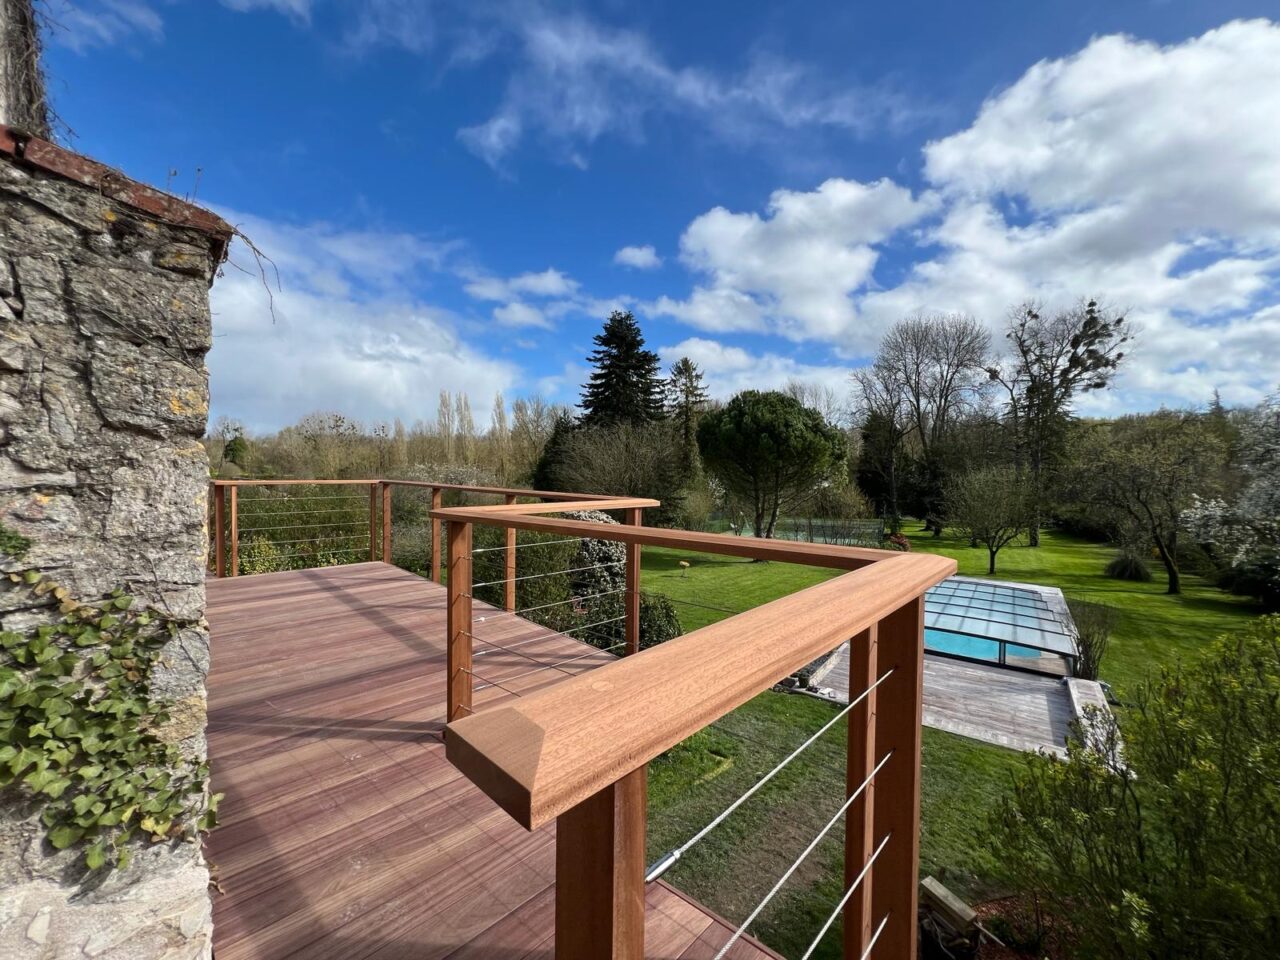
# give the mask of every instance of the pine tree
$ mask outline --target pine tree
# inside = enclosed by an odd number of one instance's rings
[[[699,417],[708,399],[702,372],[690,358],[682,357],[672,365],[667,387],[668,408],[680,431],[683,473],[686,478],[698,475],[700,466],[697,443],[697,425]]]
[[[663,382],[659,374],[659,359],[656,353],[644,349],[644,340],[637,322],[630,312],[614,311],[607,320],[601,333],[593,337],[597,348],[588,358],[595,369],[583,390],[581,424],[589,427],[617,425],[622,423],[641,424],[663,419]]]

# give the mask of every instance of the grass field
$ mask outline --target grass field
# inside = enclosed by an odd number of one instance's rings
[[[1121,686],[1133,683],[1157,665],[1194,654],[1205,640],[1230,630],[1259,612],[1250,604],[1220,592],[1195,576],[1185,576],[1183,596],[1166,596],[1160,577],[1148,585],[1108,580],[1101,571],[1114,552],[1106,546],[1048,531],[1039,548],[1009,547],[999,554],[998,577],[1058,586],[1070,597],[1112,604],[1122,615],[1103,666],[1103,677]],[[841,723],[695,848],[667,876],[673,883],[735,922],[741,921],[838,807],[844,791],[844,737]],[[766,692],[657,760],[650,766],[649,851],[651,861],[694,833],[834,714],[832,705],[802,697]],[[993,886],[994,864],[983,835],[994,799],[1005,791],[1020,760],[1015,753],[926,728],[923,745],[921,870],[938,876],[963,898],[980,899],[1000,892]],[[672,597],[686,632],[816,583],[835,573],[798,566],[644,548],[643,588]],[[837,827],[752,926],[757,936],[787,956],[799,956],[842,893],[842,833]],[[985,575],[986,553],[950,536],[936,539],[908,528],[914,548],[953,556],[964,574]],[[839,957],[838,923],[816,956]]]

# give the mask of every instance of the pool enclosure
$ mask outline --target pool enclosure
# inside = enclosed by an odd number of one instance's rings
[[[1030,584],[1013,584],[954,576],[927,591],[925,607],[925,648],[934,653],[1058,676],[1072,676],[1077,655],[1074,625],[1061,590]]]

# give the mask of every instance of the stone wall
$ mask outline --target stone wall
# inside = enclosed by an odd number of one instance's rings
[[[140,602],[196,624],[167,642],[152,679],[151,695],[173,705],[162,738],[179,744],[189,764],[204,760],[205,686],[210,644],[203,619],[208,465],[199,440],[207,426],[208,388],[204,359],[211,337],[208,289],[229,238],[229,228],[202,211],[199,228],[177,200],[165,198],[149,212],[126,200],[160,195],[57,147],[18,140],[8,155],[0,148],[0,524],[31,541],[21,561],[5,556],[4,571],[36,570],[53,577],[75,597],[89,602],[121,587]],[[37,803],[14,784],[0,791],[0,957],[210,957],[209,875],[197,842],[140,840],[131,865],[102,877],[87,873],[82,849],[54,850],[46,841]],[[0,629],[20,631],[59,614],[7,580],[0,582]]]

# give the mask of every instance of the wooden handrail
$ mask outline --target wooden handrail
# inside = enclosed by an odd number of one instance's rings
[[[586,507],[586,505],[542,504],[538,505],[521,505],[513,511],[498,507],[448,507],[432,511],[431,517],[462,522],[494,524],[501,517],[500,524],[525,530],[579,537],[609,539],[632,545],[643,545],[772,561],[787,562],[845,570],[858,569],[896,555],[884,550],[781,540],[770,540],[727,534],[707,533],[636,525],[604,526],[587,521],[537,516],[532,508],[545,512]],[[603,507],[595,504],[591,509],[618,509],[627,506],[654,506],[657,502],[648,500],[632,500],[620,507]]]
[[[614,499],[615,495],[536,490],[521,488],[461,484],[388,478],[316,479],[291,478],[269,479],[236,478],[225,478],[211,480],[213,487],[254,486],[324,485],[364,485],[385,483],[394,485],[503,496],[509,495],[547,500],[570,501],[593,501]]]
[[[854,635],[862,633],[957,570],[956,561],[935,555],[890,553],[882,561],[806,589],[528,695],[514,703],[450,723],[446,740],[448,758],[509,814],[528,829],[534,829],[644,764]]]

